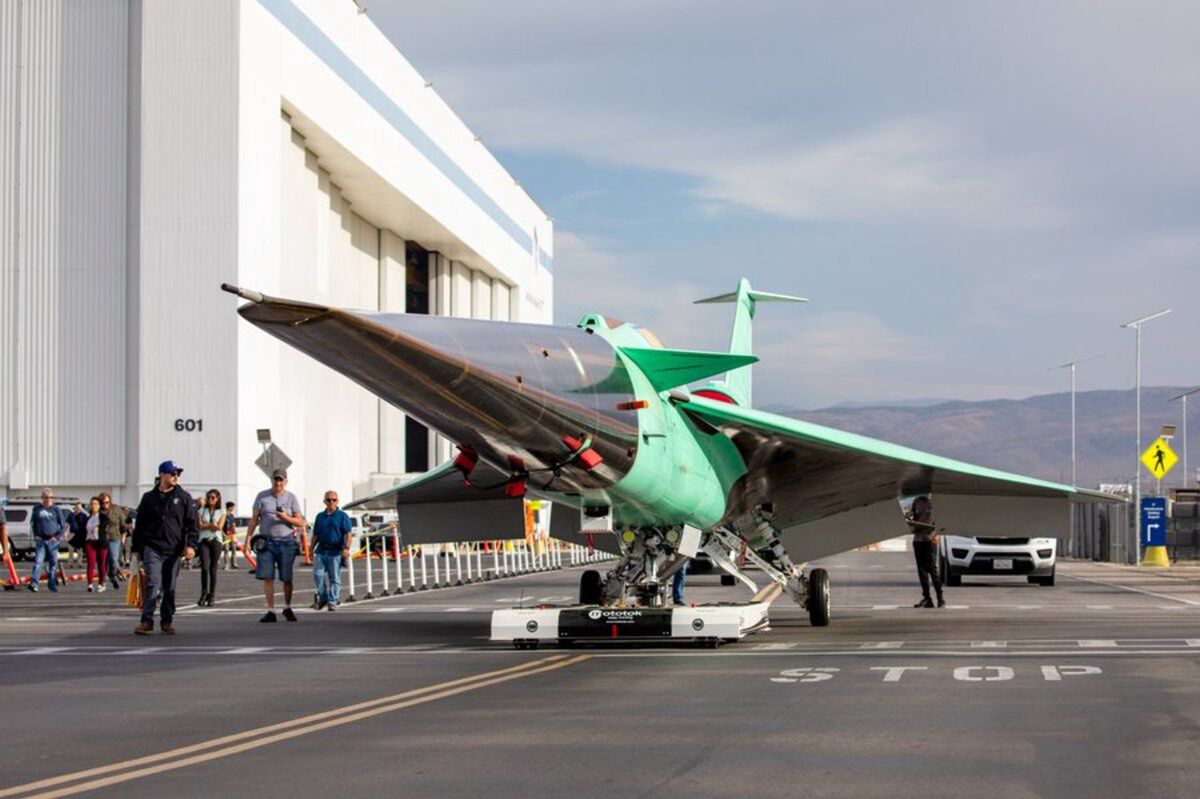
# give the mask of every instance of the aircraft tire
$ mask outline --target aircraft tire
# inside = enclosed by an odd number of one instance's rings
[[[829,626],[830,618],[830,584],[827,571],[821,568],[817,568],[812,570],[808,576],[807,599],[806,604],[811,625],[815,627]]]
[[[582,573],[580,580],[580,587],[579,600],[581,605],[597,605],[602,603],[603,597],[603,583],[599,570],[587,570]]]

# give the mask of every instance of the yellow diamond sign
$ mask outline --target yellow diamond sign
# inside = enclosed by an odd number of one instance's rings
[[[1158,438],[1141,454],[1141,461],[1156,478],[1161,480],[1173,467],[1179,460],[1164,438]]]

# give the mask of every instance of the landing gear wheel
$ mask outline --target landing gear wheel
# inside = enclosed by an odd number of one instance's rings
[[[825,569],[817,568],[812,570],[808,576],[806,606],[812,626],[817,627],[828,626],[830,619],[830,586],[828,574]]]
[[[581,605],[594,605],[601,604],[603,599],[603,583],[599,570],[587,570],[582,573],[580,580],[580,587],[579,600]]]
[[[736,585],[736,579],[734,575],[728,574],[722,574],[720,577],[720,584],[723,586],[728,587]]]

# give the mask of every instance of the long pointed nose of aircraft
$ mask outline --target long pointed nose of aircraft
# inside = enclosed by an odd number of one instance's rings
[[[342,374],[461,445],[503,469],[557,469],[555,490],[602,488],[618,481],[631,468],[639,430],[634,412],[618,407],[634,399],[632,381],[610,344],[582,329],[421,315],[347,310],[269,297],[230,285],[222,288],[251,301],[238,310],[243,318]],[[566,462],[571,451],[590,438],[593,457]]]

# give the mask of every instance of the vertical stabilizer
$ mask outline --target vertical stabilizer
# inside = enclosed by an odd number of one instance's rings
[[[742,277],[735,292],[698,300],[695,304],[714,303],[736,303],[736,308],[729,350],[730,354],[749,355],[753,354],[752,323],[758,302],[785,302],[806,303],[806,298],[756,291],[747,279]],[[724,388],[738,404],[749,407],[751,403],[751,368],[748,364],[725,374]]]

